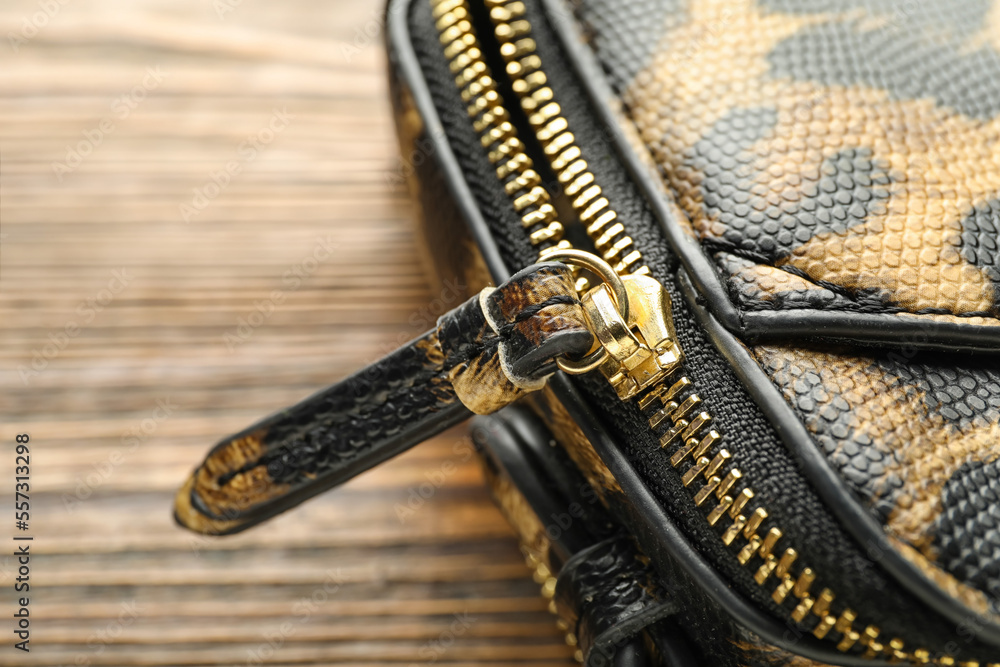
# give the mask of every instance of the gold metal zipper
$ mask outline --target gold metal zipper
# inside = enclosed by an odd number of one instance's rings
[[[563,238],[564,228],[557,218],[557,213],[534,165],[518,135],[490,70],[484,59],[478,38],[472,26],[468,6],[464,0],[432,0],[432,11],[449,66],[480,142],[522,221],[522,225],[542,259],[552,250],[571,247]]]
[[[553,93],[536,51],[530,23],[525,18],[525,4],[518,0],[486,0],[507,73],[513,83],[513,88],[550,164],[573,208],[602,258],[620,274],[644,275],[650,272],[642,263],[642,255],[625,229],[590,169]]]
[[[599,367],[623,401],[634,399],[658,438],[665,455],[707,520],[741,565],[750,569],[757,585],[770,591],[773,602],[788,609],[788,617],[820,640],[836,641],[837,650],[854,655],[946,667],[1000,667],[998,663],[959,662],[948,656],[933,656],[925,648],[907,648],[899,638],[886,638],[878,627],[860,622],[856,610],[836,604],[837,596],[831,588],[814,589],[817,572],[800,561],[798,551],[782,542],[784,536],[723,444],[723,436],[711,426],[713,419],[688,377],[678,377],[684,359],[673,332],[669,296],[650,275],[641,254],[590,169],[550,86],[521,0],[484,0],[513,90],[552,170],[601,258],[571,248],[550,197],[520,139],[482,52],[466,0],[430,0],[444,52],[473,126],[540,259],[553,258],[589,269],[604,281],[583,294],[582,301],[602,346],[588,360],[559,364],[565,371],[583,372]]]

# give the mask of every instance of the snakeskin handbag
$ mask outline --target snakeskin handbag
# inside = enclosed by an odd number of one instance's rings
[[[176,516],[183,526],[213,534],[242,531],[469,417],[496,502],[517,532],[551,606],[586,665],[1000,665],[1000,2],[982,0],[391,0],[386,24],[392,97],[403,159],[428,252],[439,276],[459,277],[474,290],[430,332],[353,376],[223,441],[212,450],[177,496]]]

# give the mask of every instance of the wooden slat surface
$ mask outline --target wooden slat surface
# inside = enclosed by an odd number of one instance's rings
[[[11,649],[14,562],[0,557],[0,664],[47,665],[357,664],[572,664],[571,656],[522,560],[511,532],[489,501],[462,430],[457,428],[341,488],[247,534],[219,540],[195,537],[175,527],[169,515],[173,491],[214,440],[343,376],[427,327],[438,313],[417,256],[386,96],[378,2],[254,2],[250,0],[6,0],[0,11],[0,144],[0,361],[2,390],[0,507],[10,508],[14,433],[31,434],[32,636],[28,655]],[[226,187],[187,223],[182,208],[232,160],[240,166]],[[224,338],[277,290],[281,298],[267,318],[230,349]],[[292,117],[251,159],[239,146],[267,126],[277,109]],[[411,514],[400,518],[396,509],[432,479],[440,486]],[[0,553],[9,553],[13,517],[0,514]],[[128,284],[100,307],[114,271],[124,271]],[[71,172],[59,168],[75,149],[89,153]],[[296,285],[286,276],[298,266],[306,273]],[[134,94],[128,114],[120,98]]]

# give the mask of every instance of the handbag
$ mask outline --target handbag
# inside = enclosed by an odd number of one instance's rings
[[[428,255],[439,276],[458,276],[474,290],[430,332],[345,380],[218,443],[179,492],[174,513],[181,525],[213,535],[242,531],[477,413],[471,427],[495,501],[517,532],[528,562],[581,661],[588,665],[1000,665],[1000,10],[984,0],[731,0],[391,0],[386,25],[391,91],[402,158]]]

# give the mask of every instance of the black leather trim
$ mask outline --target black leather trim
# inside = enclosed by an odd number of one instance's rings
[[[808,310],[743,312],[735,306],[712,261],[699,243],[684,232],[673,211],[667,206],[664,186],[636,154],[619,128],[620,116],[615,113],[609,101],[616,97],[606,82],[604,73],[594,56],[586,46],[565,0],[539,0],[574,68],[581,86],[600,120],[608,128],[607,137],[636,187],[645,197],[669,244],[677,255],[698,291],[704,296],[714,317],[728,330],[746,340],[760,341],[796,338],[819,338],[871,345],[910,345],[922,349],[938,349],[996,354],[1000,353],[1000,326],[989,326],[936,322],[929,317]]]
[[[949,351],[980,352],[998,353],[1000,345],[996,338],[1000,333],[1000,327],[993,327],[936,321],[924,316],[815,311],[768,311],[746,312],[742,314],[742,330],[734,332],[748,342],[762,342],[779,338],[793,337],[802,340],[816,339],[853,344],[908,346],[918,349],[937,349]],[[983,337],[984,330],[990,330],[992,341]]]
[[[613,662],[614,667],[646,667],[651,664],[647,655],[641,637],[635,637],[617,651],[614,657]],[[670,662],[668,667],[674,667],[676,663]]]
[[[857,541],[880,553],[879,565],[909,591],[939,613],[983,640],[1000,644],[1000,626],[996,619],[988,621],[968,608],[929,578],[914,564],[903,557],[891,543],[879,522],[862,506],[827,460],[802,423],[777,389],[743,345],[711,315],[686,272],[680,271],[679,282],[683,293],[697,319],[719,351],[723,354],[762,411],[774,425],[779,436],[798,461],[827,506]],[[969,624],[970,615],[978,622]]]
[[[479,451],[487,458],[488,462],[513,482],[544,526],[548,527],[549,517],[555,516],[564,511],[565,502],[555,494],[551,480],[546,478],[544,468],[529,460],[525,452],[533,442],[546,441],[551,437],[543,425],[523,414],[523,408],[513,406],[490,416],[474,418],[472,422],[473,437]],[[575,553],[586,548],[594,541],[594,537],[578,522],[573,522],[567,528],[559,530],[557,539],[550,539],[552,548],[560,562],[566,562]]]
[[[505,468],[544,524],[566,511],[566,507],[574,503],[586,510],[580,521],[574,521],[566,528],[559,527],[558,544],[561,560],[565,561],[573,554],[618,530],[607,516],[596,495],[562,449],[553,445],[553,435],[543,420],[523,406],[514,403],[491,417],[502,422],[519,444],[519,465],[526,466],[529,471],[521,475],[518,470],[505,464]],[[547,496],[559,495],[559,506],[546,510],[532,500],[537,493]],[[585,488],[590,489],[590,494],[585,496]],[[544,478],[538,477],[544,471]]]

